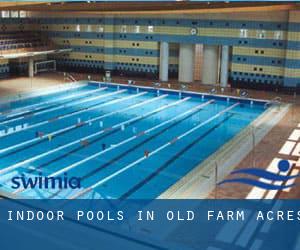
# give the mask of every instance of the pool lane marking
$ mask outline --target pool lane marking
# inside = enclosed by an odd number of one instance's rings
[[[36,138],[15,144],[11,146],[5,147],[7,148],[0,149],[0,154],[2,154],[13,149],[15,149],[19,147],[27,145],[29,143],[37,141],[46,139],[47,136],[51,135],[51,136],[61,133],[70,128],[79,127],[80,127],[86,123],[84,122],[79,122],[81,123],[77,123],[74,125],[69,126],[71,127],[66,127],[62,129],[50,132],[48,134],[44,135],[41,137]],[[92,109],[97,106],[97,108],[107,106],[136,97],[138,95],[142,95],[146,93],[142,92],[138,94],[130,97],[130,96],[125,97],[118,99],[112,100],[108,102],[99,104],[99,105],[92,106],[92,108],[85,109],[81,109],[80,112],[80,113],[84,112],[83,113]],[[40,124],[42,125],[50,123],[54,121],[59,120],[63,118],[66,118],[65,114],[64,117],[57,117],[47,121],[43,122],[45,124]],[[67,116],[71,116],[75,114],[73,113],[69,113],[72,114]],[[91,121],[92,119],[91,120],[87,120],[87,121]]]
[[[160,112],[168,108],[178,105],[191,99],[191,97],[187,97],[178,101],[167,104],[149,112],[138,116],[123,122],[117,124],[111,127],[105,129],[95,134],[99,135],[108,131],[110,131],[121,128],[123,125],[127,125],[132,123],[143,119],[148,117],[152,115]],[[67,167],[68,168],[71,166],[79,164],[79,165],[83,162],[85,162],[85,159],[82,160],[77,162]],[[60,174],[61,170],[51,174],[50,177],[56,176]],[[0,172],[1,174],[1,169]]]
[[[100,156],[101,155],[119,147],[136,139],[153,131],[170,123],[172,123],[181,118],[186,116],[191,113],[193,113],[212,103],[214,101],[212,100],[209,101],[201,104],[189,110],[166,121],[148,129],[144,131],[138,133],[118,143],[113,145],[106,149],[102,151],[85,158],[82,160],[78,162],[73,163],[73,164],[62,169],[50,175],[50,177],[54,177],[62,173],[70,170],[82,164]]]
[[[70,155],[82,149],[82,145],[80,145],[80,146],[64,154],[52,159],[47,162],[43,163],[36,167],[39,169],[46,167],[50,164]],[[132,106],[130,106],[124,109],[118,110],[120,111],[115,111],[111,113],[108,114],[111,115],[118,113],[123,112],[130,109],[136,108],[136,107],[144,105],[148,103],[156,101],[165,97],[166,96],[159,96],[161,97],[156,97],[149,100],[138,103]],[[93,140],[89,140],[88,145],[89,146],[110,135],[117,132],[117,130],[115,130],[115,131],[110,128],[108,129],[104,129],[105,131],[110,133],[103,134],[103,136],[96,138]],[[103,115],[106,116],[108,115]]]
[[[101,103],[95,104],[85,108],[82,108],[78,110],[70,112],[69,113],[53,117],[43,121],[36,123],[33,124],[21,129],[22,130],[14,131],[10,132],[12,133],[5,134],[0,137],[1,138],[12,135],[13,134],[24,131],[29,129],[38,127],[54,121],[59,120],[66,118],[82,113],[96,109],[98,109],[104,105],[106,105],[108,102],[103,103],[102,101]],[[128,90],[121,90],[98,96],[97,99],[100,99],[126,92]],[[0,152],[1,154],[1,149]]]
[[[27,163],[29,163],[35,160],[37,160],[43,157],[48,156],[51,154],[66,148],[74,145],[83,141],[102,134],[108,131],[108,129],[107,128],[100,131],[81,138],[51,150],[33,157],[4,168],[0,170],[0,174],[5,173],[9,171],[17,168]],[[96,119],[101,119],[105,116],[111,115],[140,106],[164,98],[169,95],[161,95],[163,96],[156,97],[152,99],[139,103],[121,110],[115,111],[108,114],[106,114]],[[115,129],[122,126],[122,124],[127,123],[131,123],[142,118],[139,116],[121,123],[117,124],[112,127],[109,128],[109,130]],[[167,108],[166,106],[170,107],[170,104],[169,104],[162,107]],[[147,116],[151,116],[150,112],[147,114]],[[140,93],[136,95],[141,95],[144,93]],[[88,122],[84,122],[84,124],[88,124]],[[156,113],[160,111],[155,110],[157,111]],[[74,128],[74,126],[71,127]]]
[[[9,101],[10,103],[13,102],[23,101],[26,100],[40,97],[60,93],[60,92],[72,90],[88,86],[87,84],[80,84],[82,85],[69,86],[65,86],[61,89],[58,90],[42,91],[41,95],[40,93],[36,95],[32,96],[29,96],[25,98],[19,99],[21,100],[17,99]],[[9,110],[4,111],[0,112],[0,116],[3,115],[11,114],[13,111],[18,110],[29,107],[35,105],[40,105],[38,104],[32,104],[30,105],[29,105],[15,109]],[[7,103],[5,103],[0,103],[0,105],[3,105]]]
[[[106,117],[111,116],[115,114],[124,112],[129,110],[158,100],[166,97],[168,95],[161,95],[163,96],[152,98],[150,99],[133,105],[120,110],[111,112],[103,115],[81,123],[82,124],[81,126],[73,125],[69,127],[63,129],[51,134],[53,137],[58,134],[68,132],[69,130],[76,129],[89,124],[92,120],[94,121],[102,119]],[[15,164],[19,164],[23,165],[23,164],[31,162],[38,159],[42,158],[45,153],[47,153],[47,157],[51,152],[53,153],[61,149],[61,147],[56,149],[56,151],[48,151],[42,154],[37,155]],[[47,137],[47,136],[48,135],[44,136],[44,140],[42,141],[38,138],[34,139],[36,141],[42,142],[48,138]],[[144,93],[140,93],[136,95],[142,96],[140,95],[146,94]],[[84,138],[80,138],[81,142]],[[65,146],[65,147],[70,144],[66,144],[68,145],[62,145]],[[106,129],[102,130],[106,132]],[[95,134],[92,134],[88,136],[91,136]],[[33,146],[37,146],[35,145],[37,144],[33,145]]]
[[[80,177],[82,181],[90,177],[108,167],[113,163],[118,161],[132,151],[140,147],[146,143],[157,137],[161,135],[165,132],[182,122],[188,119],[192,116],[204,109],[199,109],[187,115],[179,120],[172,123],[155,133],[151,135],[146,137],[142,140],[136,144],[131,147],[125,148],[127,149],[120,154],[101,165],[84,175]],[[61,190],[60,190],[47,197],[47,198],[51,199],[61,194]]]
[[[53,131],[46,134],[42,137],[38,137],[15,145],[10,146],[0,150],[1,154],[6,152],[28,144],[33,143],[37,141],[44,141],[51,135],[53,139],[53,137],[62,133],[64,133],[75,128],[79,128],[90,123],[104,118],[113,114],[115,114],[125,110],[125,109],[121,109],[123,110],[114,111],[103,115],[97,116],[91,119],[78,123],[75,124],[68,127],[63,128],[59,130]],[[107,106],[121,102],[127,100],[135,98],[139,96],[145,95],[148,92],[142,92],[140,93],[135,95],[129,96],[124,97],[119,99],[113,100],[103,104],[101,105],[103,106],[100,107]],[[127,109],[131,109],[132,105],[126,108]],[[166,96],[161,96],[160,99],[165,97]],[[134,104],[133,106],[137,105],[138,104]],[[147,102],[150,101],[149,99]]]
[[[149,100],[139,103],[133,105],[120,110],[111,112],[103,115],[97,116],[91,119],[87,120],[83,122],[77,123],[68,127],[63,128],[59,130],[50,132],[46,134],[42,137],[40,137],[25,141],[25,142],[14,145],[1,150],[0,149],[0,153],[4,153],[7,151],[12,150],[25,145],[36,142],[42,142],[48,139],[48,136],[52,136],[52,138],[53,138],[58,135],[65,133],[71,130],[79,128],[89,124],[90,123],[118,113],[123,112],[142,105],[145,104],[152,102],[159,99],[165,98],[168,95],[161,95],[163,96],[153,98]],[[141,93],[134,95],[125,97],[108,102],[104,105],[102,106],[106,106],[121,102],[127,100],[131,99],[147,94],[147,92],[141,92]],[[37,145],[35,144],[31,145],[29,146],[31,147]],[[9,154],[3,155],[6,156],[11,153],[8,153]],[[14,153],[17,151],[13,151],[15,152],[11,152]]]
[[[33,113],[29,112],[31,113],[26,114],[23,116],[12,119],[11,119],[4,121],[0,121],[0,125],[5,125],[5,124],[14,122],[25,119],[29,117],[30,117],[47,113],[58,110],[62,109],[87,102],[93,101],[98,99],[98,98],[102,96],[102,95],[98,96],[94,96],[80,100],[74,100],[70,103],[60,105],[56,107],[54,107],[47,109],[43,109],[37,112]],[[107,87],[103,87],[103,88],[98,89],[95,91],[93,92],[101,92],[107,89]]]
[[[135,161],[120,169],[114,173],[108,176],[97,182],[89,187],[86,188],[71,196],[69,199],[75,199],[92,190],[103,184],[113,178],[119,175],[125,171],[133,167],[152,156],[158,153],[169,146],[174,144],[171,139],[171,141],[170,141],[151,152],[149,152],[148,156],[144,156]],[[195,131],[216,119],[225,113],[233,109],[239,105],[241,104],[238,102],[225,109],[203,122],[202,122],[196,126],[182,134],[176,137],[177,139],[175,140],[179,140],[189,135]]]
[[[185,98],[175,102],[170,103],[160,107],[160,108],[153,110],[145,114],[128,120],[117,124],[107,129],[101,130],[102,131],[96,133],[72,142],[72,145],[78,143],[79,143],[83,140],[89,139],[91,137],[105,133],[107,131],[115,130],[121,128],[123,125],[132,123],[145,118],[162,111],[168,108],[175,106],[184,102],[188,101],[192,97],[187,97]],[[9,171],[19,167],[10,166],[8,167],[0,170],[0,174],[5,173]],[[60,170],[56,172],[48,176],[48,177],[52,177],[56,176],[60,174],[61,170]],[[55,149],[55,151],[61,150],[62,149],[68,145],[70,146],[71,143],[68,144]],[[14,192],[15,194],[23,191],[24,189],[20,190],[17,190]],[[81,163],[83,161],[80,161],[66,167],[69,167],[75,164]],[[45,153],[44,152],[43,156],[48,155],[50,151],[49,151]],[[22,165],[24,164],[23,162]]]
[[[141,188],[147,183],[157,176],[160,172],[164,170],[171,164],[175,161],[182,155],[201,140],[211,133],[213,131],[221,126],[226,121],[231,118],[234,114],[227,112],[231,115],[226,117],[225,117],[222,121],[211,128],[203,134],[199,135],[197,138],[192,140],[192,142],[187,144],[186,146],[165,162],[158,168],[152,172],[133,186],[119,197],[119,199],[125,199],[132,195],[134,193]],[[173,141],[174,144],[177,140],[177,136]]]
[[[61,106],[67,103],[68,103],[78,100],[74,98],[77,98],[81,96],[89,96],[95,93],[100,92],[108,88],[100,88],[98,89],[90,90],[79,92],[81,93],[76,93],[57,99],[54,101],[46,101],[41,103],[35,104],[18,109],[14,109],[13,111],[19,110],[21,109],[23,111],[15,112],[14,112],[4,117],[0,117],[1,118],[5,118],[0,121],[1,122],[10,122],[14,121],[12,118],[26,114],[30,113],[31,114],[35,112],[35,111],[46,110],[49,108],[56,106]],[[68,101],[67,102],[68,99],[72,99]],[[37,114],[37,113],[38,112],[34,113]],[[31,108],[34,107],[36,108]]]

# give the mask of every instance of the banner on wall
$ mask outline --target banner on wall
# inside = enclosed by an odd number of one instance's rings
[[[177,249],[226,250],[245,249],[266,250],[299,249],[300,201],[296,200],[71,200],[15,200],[1,199],[0,204],[0,231],[1,249],[88,249]]]

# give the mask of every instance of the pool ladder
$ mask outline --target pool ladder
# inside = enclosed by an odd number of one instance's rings
[[[274,98],[270,101],[266,103],[265,102],[264,108],[268,108],[267,107],[272,105],[275,106],[276,106],[280,109],[282,101],[282,98],[277,96],[277,97]]]
[[[68,73],[64,73],[64,80],[66,81],[77,82],[77,81],[72,75]]]
[[[152,83],[154,89],[156,89],[157,96],[161,95],[160,94],[160,90],[161,84],[160,82],[156,82]]]

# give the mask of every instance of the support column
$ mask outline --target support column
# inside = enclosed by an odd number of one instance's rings
[[[219,64],[218,66],[219,53],[218,46],[212,45],[204,45],[203,54],[202,82],[204,84],[217,84],[218,82],[218,72]]]
[[[33,58],[29,58],[29,61],[28,72],[29,70],[28,74],[30,78],[34,77],[34,62]]]
[[[202,78],[202,74],[203,56],[203,44],[196,44],[195,47],[195,57],[194,74],[194,80],[196,81],[200,81]]]
[[[179,57],[179,82],[188,83],[189,83],[193,82],[194,78],[194,64],[195,46],[192,44],[180,44]]]
[[[169,63],[169,43],[167,42],[161,42],[160,45],[160,64],[159,75],[159,79],[162,81],[168,81],[168,77]]]
[[[113,16],[107,16],[103,18],[103,19],[104,30],[100,35],[101,40],[103,37],[103,69],[109,71],[113,71],[115,68],[115,59],[114,48],[115,44],[114,39],[115,36],[111,36],[111,32],[114,32],[109,29],[114,29],[114,25],[115,25]],[[113,26],[111,27],[113,28],[109,28],[109,25]],[[122,36],[126,36],[123,33]]]
[[[225,45],[223,46],[222,46],[221,63],[221,70],[220,83],[221,87],[227,87],[228,82],[228,78],[229,60],[229,46]]]

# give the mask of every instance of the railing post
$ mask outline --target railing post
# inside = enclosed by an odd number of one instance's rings
[[[215,197],[213,198],[217,199],[218,195],[218,163],[219,162],[215,161]]]
[[[255,168],[255,146],[256,142],[255,137],[255,126],[253,125],[251,125],[252,142],[252,167]]]

